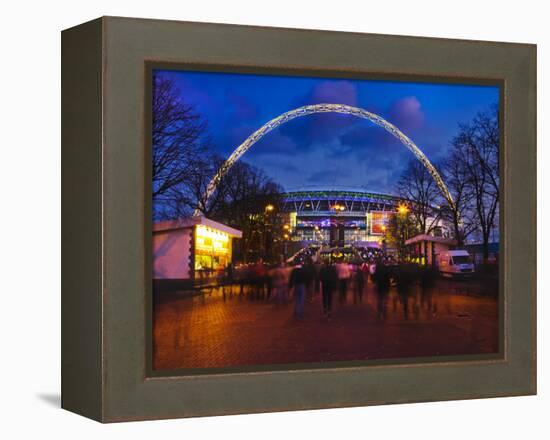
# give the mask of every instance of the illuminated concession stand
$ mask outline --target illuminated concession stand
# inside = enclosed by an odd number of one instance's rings
[[[156,222],[153,227],[153,278],[157,284],[191,285],[197,281],[210,279],[223,271],[232,260],[232,239],[242,237],[242,232],[221,223],[200,216],[171,221]]]

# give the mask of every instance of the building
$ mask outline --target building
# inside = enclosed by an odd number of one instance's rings
[[[185,287],[209,280],[224,269],[232,260],[232,239],[242,237],[241,231],[201,216],[178,220],[155,223],[153,227],[153,277],[156,284],[161,284]]]
[[[331,246],[342,246],[353,245],[360,246],[381,247],[389,221],[397,212],[399,207],[406,203],[402,198],[391,195],[355,190],[333,190],[292,191],[282,195],[282,210],[289,218],[291,240],[303,244],[313,243],[324,244]],[[439,225],[433,235],[443,235]]]
[[[457,244],[456,240],[424,234],[420,234],[406,241],[405,244],[408,249],[409,256],[418,263],[429,265],[435,267],[437,264],[437,256],[441,253],[455,247]]]

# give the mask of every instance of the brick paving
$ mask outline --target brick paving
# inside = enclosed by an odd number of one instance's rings
[[[377,314],[377,295],[371,283],[367,284],[361,300],[349,289],[346,304],[339,304],[337,292],[333,298],[333,311],[330,321],[322,315],[321,294],[314,295],[311,302],[306,301],[305,316],[300,320],[294,319],[292,300],[282,304],[256,299],[247,290],[240,296],[238,287],[212,288],[192,297],[187,293],[163,293],[158,296],[154,316],[154,368],[158,370],[186,368],[220,368],[224,367],[374,359],[426,356],[498,353],[498,303],[496,296],[478,295],[480,288],[472,281],[454,281],[440,280],[434,289],[426,292],[416,287],[408,297],[408,317],[404,313],[403,302],[392,288],[385,301],[386,314],[381,320]]]

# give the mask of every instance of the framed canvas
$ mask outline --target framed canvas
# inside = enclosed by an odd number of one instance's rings
[[[107,422],[536,394],[536,45],[518,44],[105,17],[62,31],[62,407],[103,422]]]

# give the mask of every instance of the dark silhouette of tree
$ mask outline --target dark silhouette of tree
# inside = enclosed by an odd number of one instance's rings
[[[272,252],[275,248],[271,245],[275,241],[281,241],[281,236],[282,227],[278,223],[280,219],[276,214],[280,205],[280,194],[284,190],[261,170],[244,162],[237,162],[221,180],[209,206],[209,217],[235,227],[243,232],[243,237],[239,244],[240,248],[237,257],[245,262],[260,257],[269,259],[273,258]],[[268,205],[273,206],[273,211],[265,210]]]
[[[466,232],[469,228],[472,233],[478,233],[482,240],[484,261],[488,258],[490,235],[498,225],[499,189],[499,155],[500,139],[498,105],[493,105],[489,110],[479,113],[471,122],[460,124],[458,133],[451,143],[453,149],[447,173],[454,172],[447,179],[448,183],[455,184],[454,190],[463,189],[464,204],[457,222],[462,224],[462,229]],[[455,176],[457,181],[453,182]],[[467,226],[470,221],[471,225]]]
[[[179,192],[178,187],[182,184],[187,183],[197,171],[197,165],[203,166],[206,149],[206,122],[192,107],[182,101],[180,92],[172,80],[156,75],[153,79],[152,114],[152,158],[153,200],[160,206],[164,206],[163,201],[172,199],[175,191]]]
[[[409,201],[410,215],[416,229],[421,233],[430,233],[437,224],[439,218],[444,218],[451,223],[454,237],[460,247],[472,234],[480,237],[483,247],[484,260],[488,258],[489,241],[492,233],[498,225],[499,187],[499,149],[500,143],[498,113],[498,106],[494,105],[486,111],[478,113],[472,121],[460,124],[457,135],[452,139],[450,155],[442,162],[440,172],[456,204],[452,208],[441,195],[434,181],[425,168],[416,161],[411,161],[399,179],[397,186],[397,194]],[[403,229],[403,225],[394,225],[394,235]]]
[[[441,216],[441,212],[439,207],[442,202],[442,198],[438,187],[433,178],[422,163],[413,158],[408,164],[398,180],[397,187],[397,194],[401,197],[409,201],[408,206],[410,210],[410,215],[419,233],[427,234],[431,233],[438,224]]]
[[[196,209],[203,215],[239,227],[250,226],[249,216],[268,203],[275,203],[276,196],[281,192],[281,188],[260,170],[243,162],[236,163],[218,184],[217,189],[207,201],[206,189],[210,181],[224,162],[224,158],[213,153],[210,149],[206,121],[189,105],[182,100],[181,93],[170,79],[159,76],[154,78],[152,110],[153,202],[155,220],[174,219],[191,216]]]
[[[186,174],[186,179],[174,186],[163,196],[157,198],[157,213],[158,219],[173,219],[191,216],[197,208],[204,215],[208,216],[207,201],[205,194],[207,186],[210,180],[215,173],[218,165],[222,161],[218,157],[205,151],[202,156],[195,157],[192,162],[192,165]],[[218,197],[218,193],[214,195]]]
[[[469,177],[463,162],[463,158],[459,149],[454,149],[449,156],[444,162],[442,167],[444,180],[454,200],[455,205],[453,208],[444,202],[442,212],[443,217],[451,223],[453,231],[453,236],[457,242],[458,247],[462,247],[464,243],[470,235],[476,228],[476,224],[474,212],[472,208],[472,194],[469,183]]]

